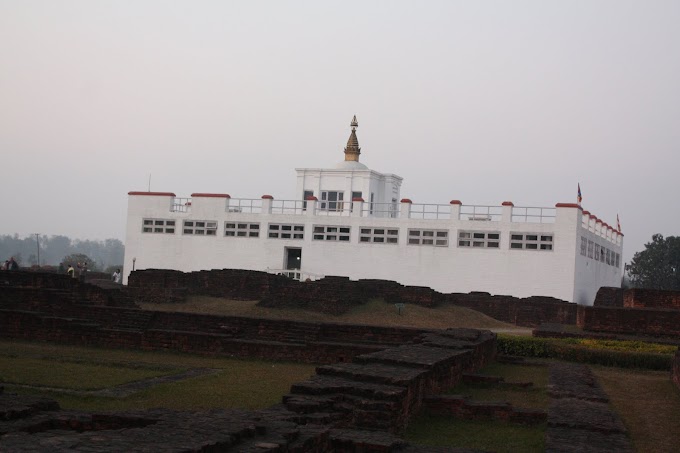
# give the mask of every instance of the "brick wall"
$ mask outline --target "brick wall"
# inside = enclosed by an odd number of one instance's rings
[[[680,347],[677,353],[676,351],[676,353],[672,363],[672,367],[671,376],[672,380],[676,386],[680,389]]]
[[[301,282],[262,272],[226,269],[187,273],[165,270],[146,270],[133,272],[129,278],[127,291],[136,301],[156,303],[180,302],[190,295],[202,295],[241,300],[260,300],[259,305],[267,307],[305,308],[336,315],[341,314],[376,297],[382,297],[388,303],[406,303],[429,307],[434,307],[447,303],[476,310],[496,319],[521,326],[534,327],[544,323],[576,324],[577,305],[549,297],[533,297],[522,299],[509,296],[493,296],[484,292],[442,294],[428,287],[405,286],[393,281],[371,279],[352,281],[345,277],[329,277],[313,282]]]
[[[643,308],[587,307],[583,307],[583,315],[581,327],[586,331],[649,336],[671,337],[680,335],[680,310]]]
[[[640,288],[632,288],[624,291],[623,298],[623,306],[630,308],[657,308],[680,309],[680,291],[669,291]]]
[[[622,288],[610,287],[601,287],[598,291],[594,302],[594,306],[609,307],[624,307],[624,291]]]

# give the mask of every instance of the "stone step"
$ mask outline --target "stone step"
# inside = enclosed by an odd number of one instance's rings
[[[408,367],[389,365],[378,363],[368,363],[364,364],[352,363],[340,363],[336,364],[317,367],[317,374],[322,375],[343,377],[354,381],[401,386],[409,386],[415,381],[425,377],[430,372],[426,370]]]
[[[407,395],[407,390],[403,387],[381,384],[370,383],[337,377],[322,375],[317,375],[306,381],[299,382],[291,386],[291,394],[308,395],[322,395],[337,394],[341,393],[378,400],[383,400],[398,401]]]
[[[380,363],[385,364],[428,369],[441,368],[447,368],[455,362],[460,361],[461,356],[473,356],[470,350],[455,350],[443,348],[430,347],[417,344],[415,345],[405,345],[355,357],[354,361],[361,364],[372,363]]]

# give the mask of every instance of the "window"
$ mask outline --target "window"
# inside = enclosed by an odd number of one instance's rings
[[[392,198],[391,203],[389,215],[390,218],[395,218],[397,217],[398,209],[397,199],[396,198]]]
[[[350,238],[350,227],[336,226],[323,226],[315,225],[314,228],[313,239],[315,240],[336,241],[349,242]]]
[[[314,192],[309,190],[305,190],[304,192],[303,190],[303,209],[304,211],[307,207],[307,199],[312,197],[314,196]]]
[[[183,223],[183,234],[188,235],[197,235],[212,236],[216,236],[217,226],[217,221],[193,221],[185,220]]]
[[[362,198],[362,192],[360,191],[353,191],[352,194],[352,200],[354,200],[356,198]]]
[[[587,248],[588,242],[587,238],[583,237],[581,237],[581,243],[580,254],[584,256],[588,255],[587,254]]]
[[[432,230],[410,229],[408,231],[408,245],[421,245],[447,247],[448,245],[448,230]]]
[[[606,264],[611,265],[611,251],[608,249],[606,249],[605,254],[605,260]]]
[[[458,246],[461,247],[486,248],[499,248],[500,244],[500,233],[498,232],[465,231],[459,231],[458,238]]]
[[[336,211],[343,211],[343,206],[344,192],[338,191],[321,191],[321,200],[319,206],[319,210]]]
[[[225,236],[238,237],[259,237],[259,223],[247,223],[225,222]]]
[[[175,220],[153,219],[143,219],[143,224],[142,233],[156,233],[175,234]]]
[[[374,193],[370,193],[370,199],[369,214],[371,215],[373,214],[374,204]]]
[[[360,227],[359,243],[375,243],[398,244],[398,229],[364,227]]]
[[[550,233],[523,233],[511,232],[510,249],[519,250],[528,250],[549,251],[553,250],[553,235]],[[581,247],[581,254],[585,255],[584,245],[588,242],[584,242],[585,238],[582,238]]]
[[[294,224],[269,224],[269,228],[268,235],[269,238],[288,239],[304,239],[304,225]]]
[[[599,257],[600,262],[605,262],[605,248],[601,246],[599,246],[600,252],[600,259]]]
[[[588,258],[593,258],[594,254],[594,243],[592,240],[588,240],[588,249],[587,254]]]
[[[618,269],[620,266],[620,254],[616,253],[615,258],[615,265]]]

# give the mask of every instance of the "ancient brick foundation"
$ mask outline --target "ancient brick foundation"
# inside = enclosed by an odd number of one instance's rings
[[[603,287],[598,292],[593,306],[604,307],[635,308],[649,308],[676,309],[680,310],[680,291],[670,291],[640,288],[633,288],[627,289]]]
[[[643,308],[586,307],[582,307],[582,316],[579,320],[579,325],[583,330],[604,333],[658,337],[677,337],[680,333],[680,310]]]
[[[405,286],[393,281],[379,280],[364,280],[352,281],[344,277],[329,277],[313,282],[300,282],[277,275],[254,271],[225,269],[185,273],[169,270],[146,270],[133,272],[129,278],[127,291],[136,301],[154,303],[180,302],[190,295],[201,295],[243,300],[260,300],[260,306],[272,307],[307,308],[331,314],[341,314],[374,298],[382,297],[388,303],[406,303],[429,307],[450,304],[477,310],[498,320],[521,326],[534,327],[546,322],[566,324],[576,324],[577,305],[549,297],[516,298],[509,296],[494,296],[483,292],[442,294],[428,287]]]

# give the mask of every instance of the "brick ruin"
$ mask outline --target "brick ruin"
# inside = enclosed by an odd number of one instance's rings
[[[674,357],[672,363],[671,377],[674,384],[680,389],[680,347]]]
[[[171,451],[221,451],[232,448],[244,451],[426,451],[405,443],[398,436],[422,407],[426,398],[456,385],[466,372],[473,372],[495,359],[497,338],[492,332],[467,329],[433,330],[287,321],[148,311],[131,307],[130,298],[107,293],[120,290],[100,290],[64,276],[22,275],[18,273],[2,274],[0,289],[0,337],[98,346],[181,351],[196,353],[324,363],[309,380],[295,384],[280,404],[262,411],[227,410],[188,412],[161,410],[103,414],[57,410],[52,401],[26,396],[0,395],[0,440],[4,449],[15,451],[73,448],[85,451],[146,451],[161,443]]]
[[[151,269],[133,272],[129,277],[127,291],[137,301],[151,303],[182,302],[189,296],[198,295],[229,298],[236,300],[260,300],[260,306],[305,308],[332,314],[341,314],[374,298],[381,297],[388,303],[406,303],[429,307],[451,304],[476,310],[501,321],[525,327],[534,327],[547,322],[567,324],[575,324],[577,317],[577,305],[549,297],[516,298],[511,296],[493,295],[482,292],[444,294],[427,287],[405,286],[393,281],[369,279],[353,281],[345,277],[328,277],[314,282],[301,282],[265,272],[226,269],[184,273],[179,271]]]

